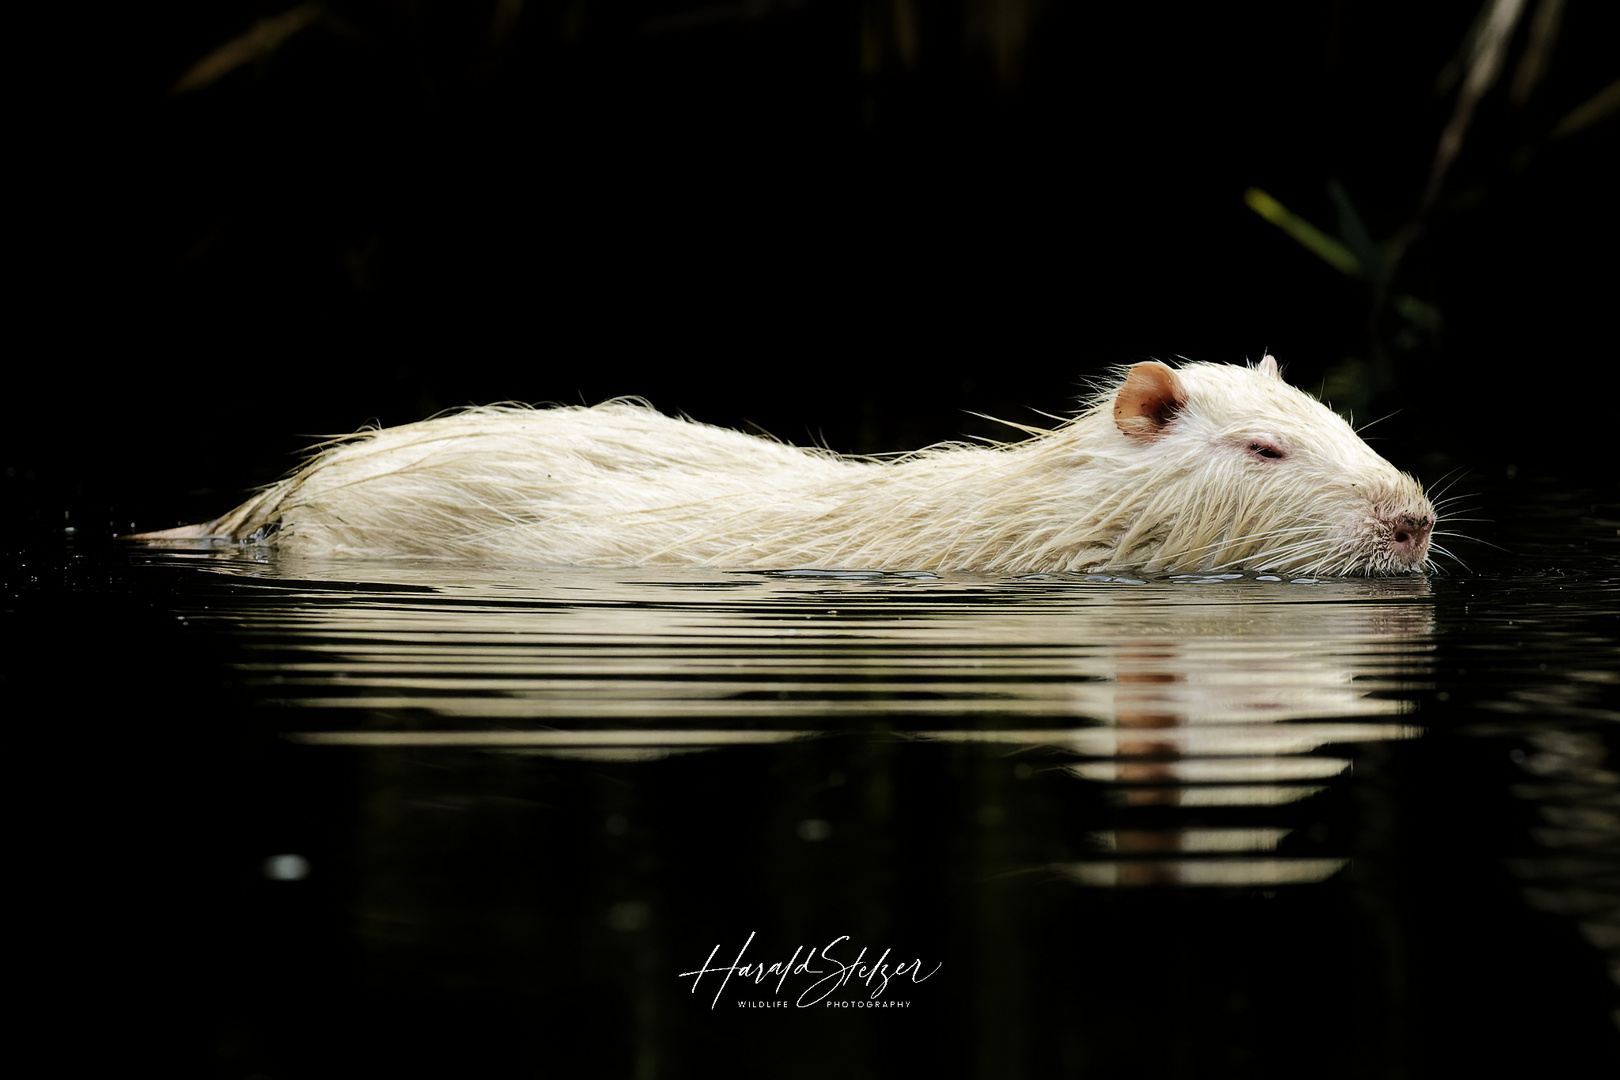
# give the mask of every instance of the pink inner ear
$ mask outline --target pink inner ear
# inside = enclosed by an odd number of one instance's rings
[[[1280,379],[1280,371],[1275,357],[1268,353],[1259,364],[1257,370],[1264,374],[1274,378]]]
[[[1115,399],[1114,414],[1116,425],[1127,436],[1148,440],[1156,439],[1164,432],[1176,414],[1186,403],[1186,396],[1180,381],[1169,367],[1159,362],[1145,362],[1133,366]]]

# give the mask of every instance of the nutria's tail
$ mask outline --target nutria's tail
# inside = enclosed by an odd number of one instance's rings
[[[215,539],[242,541],[265,529],[276,515],[282,485],[278,484],[254,497],[225,515],[210,522],[126,535],[124,539],[147,540]]]
[[[186,539],[205,539],[218,537],[214,522],[131,534],[125,534],[120,539],[149,540]]]

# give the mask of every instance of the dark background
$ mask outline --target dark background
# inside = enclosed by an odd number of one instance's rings
[[[1619,77],[1606,3],[1532,4],[1434,199],[1422,197],[1458,93],[1447,79],[1481,2],[1071,5],[1042,0],[879,0],[407,3],[341,0],[320,6],[197,2],[127,11],[91,28],[106,48],[52,70],[46,97],[65,112],[29,110],[25,124],[23,246],[5,441],[6,511],[28,527],[106,533],[212,517],[287,468],[312,437],[493,400],[589,402],[636,393],[665,410],[857,453],[907,448],[965,434],[997,434],[968,410],[1029,422],[1032,408],[1063,412],[1107,366],[1152,357],[1239,361],[1275,351],[1293,380],[1380,424],[1381,451],[1422,476],[1584,467],[1609,456],[1614,422],[1614,113],[1567,136],[1557,126]],[[1352,237],[1333,184],[1376,242],[1406,237],[1401,258],[1381,284],[1340,273],[1244,205],[1255,186],[1331,235]],[[1555,34],[1538,47],[1529,24],[1540,10],[1559,12]]]
[[[1550,48],[1535,49],[1526,17],[1434,200],[1422,196],[1457,95],[1447,72],[1484,0],[1081,5],[1039,0],[748,0],[245,3],[191,1],[100,12],[68,7],[48,36],[14,34],[12,258],[0,515],[13,534],[94,536],[210,518],[287,468],[312,437],[493,400],[588,402],[639,393],[664,409],[860,453],[997,430],[969,411],[1022,420],[1065,409],[1106,367],[1148,357],[1240,361],[1274,349],[1296,382],[1352,405],[1398,464],[1477,492],[1480,537],[1543,540],[1520,565],[1559,565],[1558,540],[1606,533],[1549,512],[1501,513],[1504,474],[1585,474],[1612,489],[1616,418],[1615,117],[1558,137],[1559,126],[1618,78],[1612,3],[1568,0]],[[242,826],[298,820],[270,795],[336,804],[309,828],[324,840],[354,791],[344,772],[292,786],[269,750],[280,716],[245,723],[224,642],[176,618],[173,582],[32,554],[6,560],[3,687],[17,721],[19,894],[44,914],[19,921],[50,966],[31,999],[72,1026],[50,1048],[66,1061],[99,1050],[127,1064],[147,1045],[217,1055],[215,1018],[248,1009],[228,995],[267,968],[235,964],[244,948],[270,955],[283,943],[237,915]],[[1528,1063],[1586,1017],[1555,1013],[1602,973],[1583,951],[1583,983],[1548,977],[1567,924],[1498,923],[1456,866],[1501,868],[1488,823],[1430,812],[1481,804],[1453,793],[1514,782],[1503,755],[1442,740],[1422,749],[1440,782],[1384,781],[1432,801],[1399,816],[1401,854],[1426,868],[1411,895],[1425,914],[1486,913],[1419,926],[1413,937],[1441,1014],[1412,1022],[1439,1054]],[[1455,577],[1433,698],[1475,684],[1427,720],[1472,722],[1475,701],[1587,709],[1604,634],[1591,591],[1572,603],[1563,578],[1529,579],[1513,607]],[[1245,206],[1244,191],[1259,187],[1330,234],[1345,236],[1335,182],[1376,240],[1409,239],[1385,287],[1341,274]],[[282,1006],[348,1024],[345,983]],[[473,1028],[426,1009],[403,1015],[444,1043]],[[1302,905],[1309,926],[1345,927],[1342,892],[1323,892],[1325,911]],[[250,997],[253,1006],[313,969],[291,963]],[[1433,859],[1450,835],[1480,836],[1481,853]],[[1179,910],[1135,925],[1198,937]],[[1300,982],[1263,970],[1251,982],[1280,997]],[[1502,640],[1446,639],[1449,625],[1484,627]],[[1480,966],[1490,975],[1453,1000],[1447,991]],[[1529,59],[1544,61],[1533,87],[1513,90]],[[1540,667],[1537,686],[1493,670]],[[1341,1016],[1292,997],[1293,1015]],[[1259,920],[1229,926],[1234,950]],[[1282,976],[1313,955],[1280,955]]]

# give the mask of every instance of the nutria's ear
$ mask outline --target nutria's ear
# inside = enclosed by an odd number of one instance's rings
[[[1172,369],[1159,362],[1143,362],[1132,367],[1116,397],[1113,411],[1117,428],[1126,435],[1151,441],[1161,435],[1179,410],[1186,405],[1186,394],[1181,382]]]
[[[1273,378],[1281,379],[1279,368],[1275,357],[1267,353],[1257,368],[1258,371]]]

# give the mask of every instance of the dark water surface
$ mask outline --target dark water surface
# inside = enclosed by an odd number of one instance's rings
[[[65,542],[15,551],[7,569],[7,708],[17,737],[23,864],[40,934],[58,948],[40,995],[69,1004],[80,1037],[123,1060],[215,1076],[1215,1076],[1428,1077],[1514,1069],[1538,1076],[1608,1076],[1620,1063],[1620,508],[1591,495],[1537,495],[1488,532],[1508,550],[1468,549],[1469,569],[1383,581],[770,574],[705,570],[490,570],[426,563],[297,560],[256,552]]]

